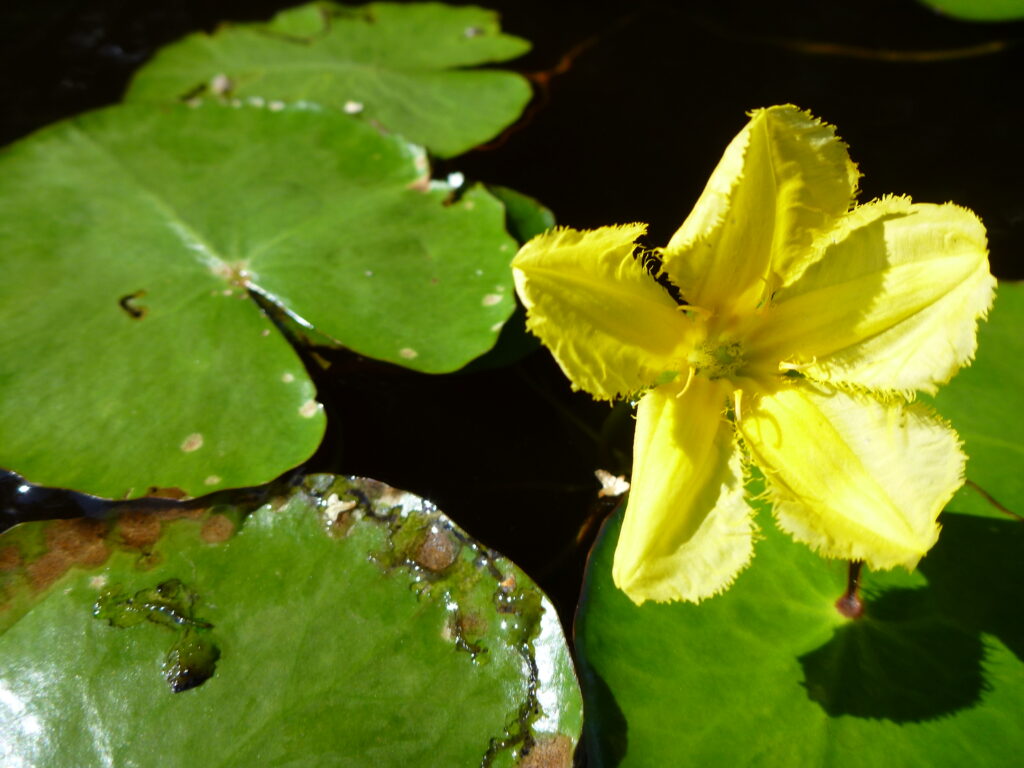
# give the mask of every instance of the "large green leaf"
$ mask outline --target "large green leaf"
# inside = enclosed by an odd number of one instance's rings
[[[340,113],[300,108],[278,110],[205,106],[122,106],[96,112],[45,129],[0,153],[0,386],[0,464],[34,481],[113,497],[143,494],[148,486],[178,487],[193,495],[221,487],[263,483],[309,456],[322,438],[324,420],[300,361],[250,296],[253,291],[356,352],[430,372],[455,370],[491,347],[514,307],[509,266],[516,242],[505,232],[503,205],[480,187],[471,186],[456,200],[452,188],[430,179],[423,151]]]
[[[725,594],[699,604],[635,604],[613,585],[609,572],[622,514],[607,523],[591,557],[575,634],[586,706],[586,746],[594,766],[745,765],[773,766],[1012,765],[1024,748],[1019,718],[1024,708],[1024,619],[1019,609],[1019,586],[1024,578],[1024,526],[1019,522],[945,513],[940,541],[913,575],[901,570],[866,575],[866,615],[858,620],[845,619],[833,605],[844,589],[845,565],[822,559],[779,532],[766,512],[754,562]]]
[[[429,503],[370,480],[318,476],[246,517],[238,508],[217,507],[180,517],[127,514],[115,523],[76,521],[22,524],[0,538],[0,764],[24,766],[161,766],[229,765],[446,766],[570,765],[582,720],[579,692],[557,615],[539,589],[514,565],[472,541]]]
[[[282,12],[268,23],[225,25],[212,35],[199,32],[161,50],[137,75],[126,94],[126,100],[161,100],[187,98],[210,92],[228,98],[287,102],[314,102],[353,113],[403,135],[442,156],[457,155],[489,139],[516,120],[532,95],[528,82],[521,76],[493,69],[471,70],[466,67],[511,59],[529,50],[527,41],[501,33],[496,14],[476,7],[454,7],[436,3],[399,4],[375,3],[357,8],[320,1]]]
[[[761,508],[762,535],[753,562],[727,593],[700,604],[633,605],[611,582],[610,570],[622,514],[608,521],[590,559],[576,631],[587,710],[587,752],[598,766],[728,765],[927,766],[1007,765],[1015,762],[1024,746],[1024,731],[1017,725],[1024,705],[1024,620],[1019,608],[1019,586],[1024,580],[1024,522],[1001,510],[975,489],[956,496],[943,515],[941,539],[915,572],[867,573],[865,581],[866,612],[859,621],[842,617],[833,605],[845,588],[846,565],[822,559],[777,531],[767,509]],[[1024,317],[1024,286],[1002,283],[989,323],[981,325],[978,360],[943,389],[936,404],[960,429],[969,454],[968,477],[1010,509],[1024,509],[1021,463],[1021,328]]]
[[[1006,21],[1024,18],[1024,0],[919,0],[923,3],[944,14],[961,19],[975,21]]]
[[[959,492],[952,506],[959,511],[1003,517],[998,506],[1004,506],[1019,514],[1024,514],[1024,474],[1019,469],[1024,466],[1024,370],[1021,366],[1024,352],[1024,283],[1002,282],[998,288],[996,302],[988,321],[980,324],[978,354],[972,366],[960,372],[949,385],[942,388],[932,402],[941,413],[952,422],[963,440],[969,460],[967,471],[968,484]]]

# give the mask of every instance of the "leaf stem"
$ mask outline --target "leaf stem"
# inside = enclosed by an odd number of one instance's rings
[[[864,605],[859,593],[861,572],[864,565],[863,561],[850,561],[848,573],[847,588],[844,594],[836,601],[835,605],[840,614],[848,618],[857,619],[864,614]]]

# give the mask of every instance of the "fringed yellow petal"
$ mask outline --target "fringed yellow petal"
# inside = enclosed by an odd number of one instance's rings
[[[744,500],[740,456],[735,444],[734,430],[724,414],[731,387],[722,380],[713,381],[697,376],[681,396],[682,384],[662,386],[646,394],[638,406],[632,486],[613,564],[613,580],[634,602],[683,600],[697,602],[727,588],[752,557],[752,513]]]
[[[827,557],[866,561],[872,568],[913,567],[939,537],[938,514],[962,483],[965,460],[956,434],[921,405],[908,405],[899,399],[885,404],[870,397],[801,382],[772,393],[762,393],[754,405],[747,404],[738,428],[754,461],[765,473],[779,526]]]
[[[636,239],[645,232],[645,224],[631,224],[581,232],[570,229],[554,229],[525,243],[512,263],[516,289],[528,312],[527,327],[546,344],[573,385],[599,398],[612,399],[654,384],[663,372],[678,370],[685,355],[685,341],[691,325],[664,288],[635,260]]]
[[[748,343],[748,353],[755,357],[792,361],[806,376],[870,388],[933,391],[973,358],[975,350],[977,321],[991,307],[995,282],[989,271],[984,226],[971,212],[953,205],[911,204],[907,198],[887,198],[859,207],[816,245],[822,255],[797,283],[778,292],[771,310]]]
[[[831,227],[835,219],[847,211],[855,195],[858,174],[833,127],[792,106],[777,106],[753,112],[750,122],[729,145],[692,212],[663,251],[664,269],[690,303],[716,313],[734,314],[752,311],[767,293],[798,278],[811,261],[810,245],[817,234]]]

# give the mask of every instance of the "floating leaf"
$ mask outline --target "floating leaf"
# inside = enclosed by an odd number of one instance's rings
[[[524,244],[533,237],[556,225],[553,213],[535,199],[504,186],[488,185],[487,189],[504,204],[506,212],[506,227],[520,244]],[[470,363],[463,371],[470,372],[504,367],[512,364],[538,349],[540,345],[539,339],[526,330],[526,313],[522,306],[517,304],[515,311],[502,328],[497,342],[489,352]]]
[[[481,187],[471,186],[459,196],[445,184],[430,181],[423,151],[342,114],[311,109],[232,108],[209,104],[195,108],[123,106],[95,112],[45,129],[0,153],[0,270],[0,464],[36,483],[114,497],[143,494],[148,486],[177,487],[194,496],[221,487],[261,484],[310,456],[322,437],[325,421],[299,359],[251,297],[253,292],[355,351],[426,372],[453,371],[491,347],[514,306],[508,263],[516,246],[504,229],[504,207]]]
[[[857,621],[843,618],[833,606],[845,589],[846,564],[823,559],[779,533],[762,503],[756,558],[727,593],[699,604],[633,604],[611,582],[611,564],[622,513],[610,519],[592,553],[576,629],[586,704],[588,753],[598,766],[729,765],[820,765],[827,766],[1004,764],[1024,748],[1024,732],[1015,724],[1024,702],[1024,617],[1018,609],[1018,586],[1024,578],[1024,523],[993,506],[976,490],[957,495],[942,516],[940,541],[912,574],[900,569],[865,575],[866,615]],[[1024,505],[1020,476],[1022,424],[1019,407],[1024,384],[1016,364],[1024,354],[1019,329],[1024,321],[1024,285],[1002,283],[989,321],[980,326],[978,359],[942,390],[935,403],[959,428],[969,455],[968,475],[1013,509]]]
[[[532,582],[512,564],[475,543],[426,501],[369,480],[318,476],[246,517],[240,509],[221,507],[160,515],[133,513],[111,522],[81,520],[23,524],[0,536],[0,763],[7,765],[93,765],[173,766],[213,765],[430,765],[449,766],[570,765],[581,722],[581,702],[564,637],[552,606]]]
[[[1024,0],[919,0],[924,4],[943,14],[960,19],[974,21],[1010,21],[1024,18]]]
[[[231,99],[255,99],[268,102],[313,102],[355,114],[422,144],[440,156],[455,156],[488,140],[517,119],[531,96],[530,86],[522,76],[498,70],[474,70],[465,68],[515,58],[530,49],[527,41],[501,33],[496,13],[475,7],[454,7],[436,3],[409,4],[375,3],[359,7],[318,2],[283,11],[268,23],[225,25],[212,35],[197,33],[163,49],[136,75],[125,98],[131,100],[186,99],[209,93]]]
[[[967,469],[968,482],[950,505],[959,511],[1005,517],[1002,506],[1018,514],[1024,514],[1024,476],[1019,470],[1024,464],[1024,372],[1020,364],[1024,357],[1024,283],[1002,282],[998,287],[995,305],[988,320],[979,326],[977,357],[972,366],[960,372],[933,400],[934,405],[957,429],[969,458]]]
[[[555,217],[550,210],[535,199],[504,186],[494,185],[489,185],[487,189],[505,205],[508,230],[516,239],[519,243],[524,244],[532,238],[555,226]]]
[[[1018,522],[944,513],[941,539],[913,574],[899,570],[866,575],[866,615],[858,620],[844,619],[832,605],[844,590],[846,564],[822,559],[779,532],[765,511],[755,561],[728,592],[697,605],[683,603],[634,605],[611,581],[611,563],[622,515],[610,519],[592,554],[575,633],[585,699],[587,753],[595,766],[750,765],[776,766],[1001,765],[1024,749],[1024,733],[1017,724],[1024,702],[1024,621],[1019,610],[1018,586],[1024,577],[1024,526]]]

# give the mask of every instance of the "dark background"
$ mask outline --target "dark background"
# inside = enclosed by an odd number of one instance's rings
[[[482,1],[502,13],[504,29],[533,41],[534,50],[509,66],[532,77],[538,94],[525,119],[492,145],[435,166],[438,175],[457,169],[473,179],[505,185],[541,199],[565,225],[584,228],[629,221],[650,222],[649,245],[664,244],[686,215],[729,140],[742,127],[751,108],[792,101],[838,127],[862,173],[862,201],[887,193],[909,194],[921,202],[953,201],[976,210],[988,227],[993,271],[1004,280],[1024,277],[1024,153],[1021,128],[1024,115],[1024,24],[978,24],[948,20],[909,0],[868,0],[853,4],[836,0],[737,0],[609,2]],[[511,367],[443,376],[417,374],[345,353],[332,353],[330,372],[313,371],[329,416],[328,439],[308,469],[369,475],[432,499],[470,533],[514,559],[547,589],[567,619],[571,616],[594,523],[608,508],[595,503],[594,468],[628,471],[630,419],[571,390],[542,349]],[[226,20],[259,20],[295,3],[266,1],[9,0],[0,11],[0,144],[12,141],[47,123],[117,101],[133,71],[163,44]],[[0,478],[0,528],[17,520],[105,511],[96,501],[40,489],[17,493],[18,480]]]

